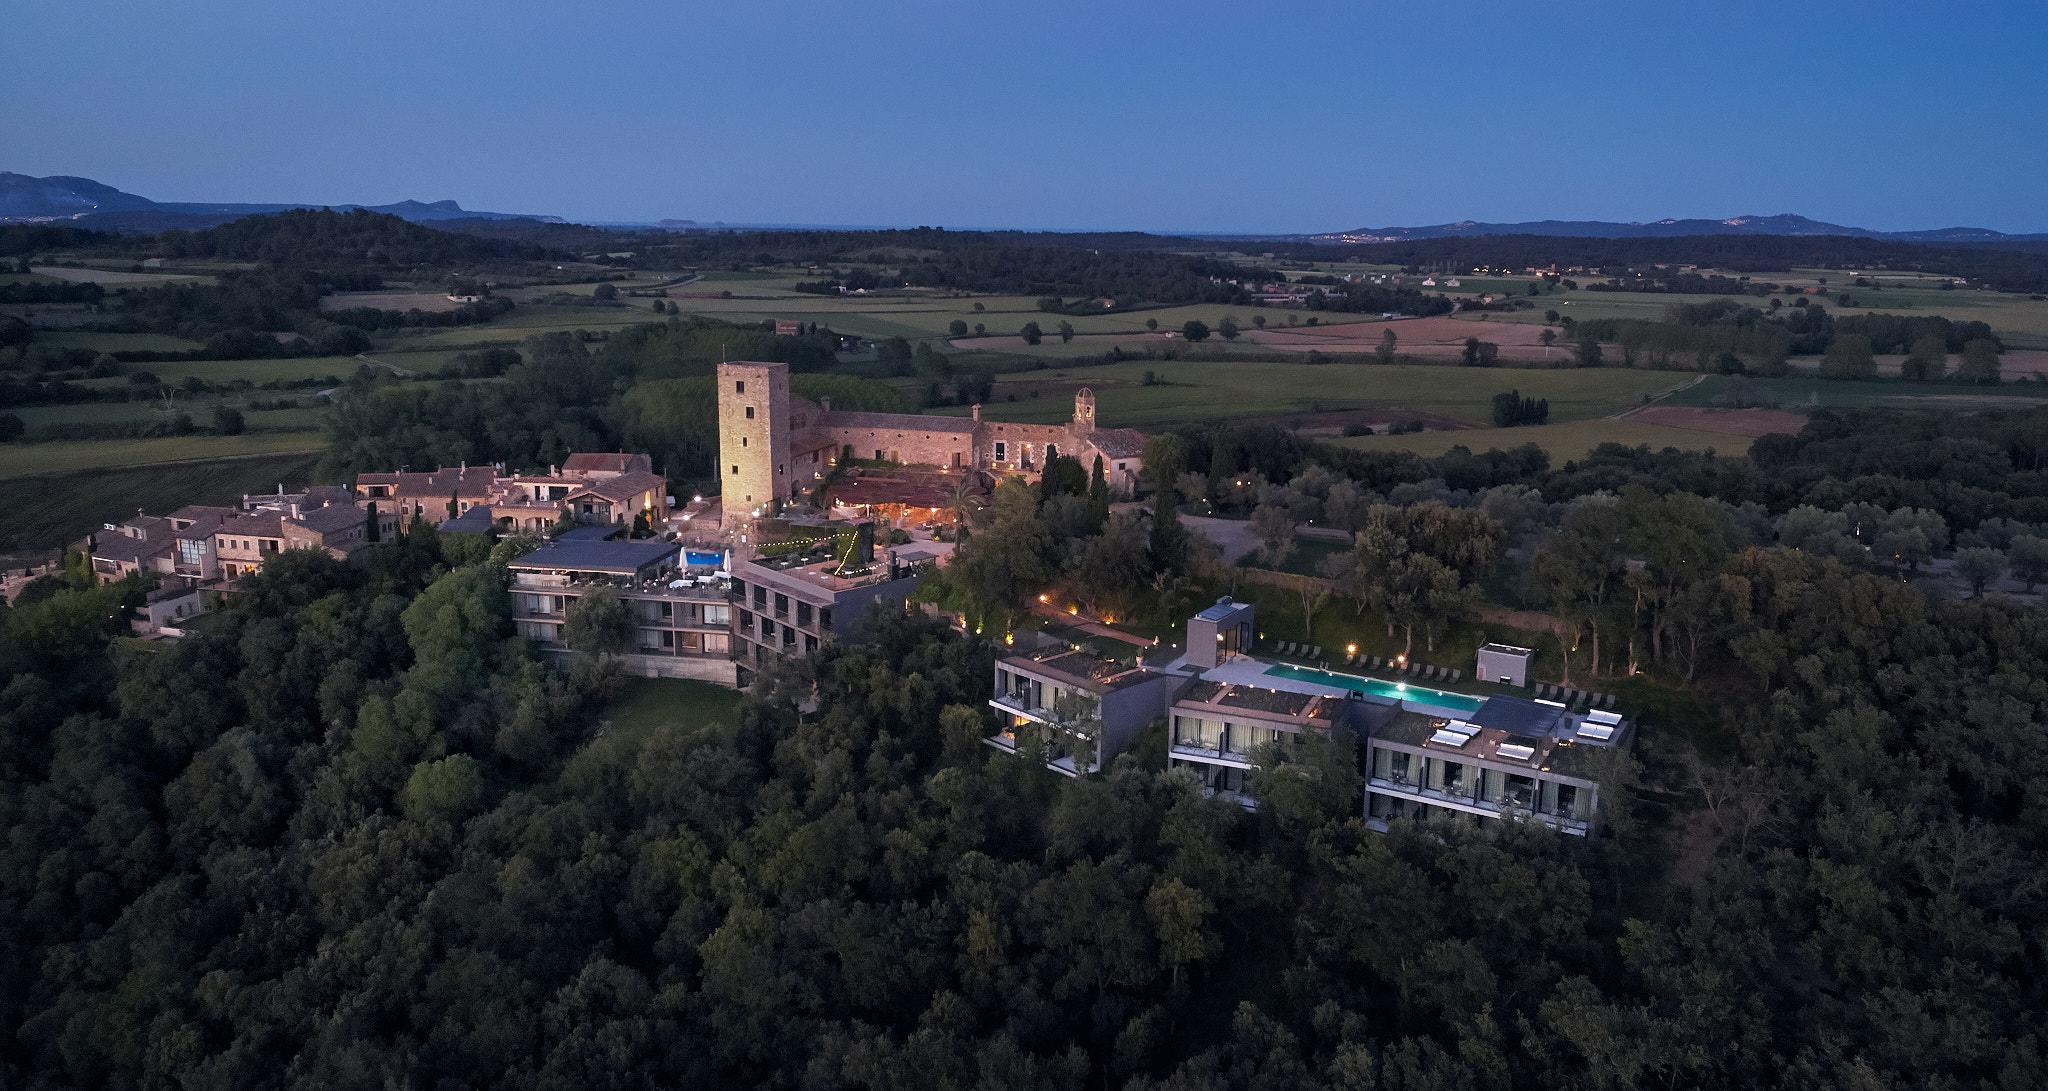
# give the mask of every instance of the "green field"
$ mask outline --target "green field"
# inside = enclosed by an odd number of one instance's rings
[[[1783,284],[1809,284],[1826,275],[1831,295],[1809,298],[1838,316],[1877,313],[1911,315],[1937,315],[1957,321],[1983,321],[2011,348],[2048,348],[2048,301],[2034,300],[2025,295],[1974,290],[1943,290],[1933,287],[1859,288],[1849,284],[1857,274],[1835,270],[1758,275],[1756,279]],[[1580,321],[1605,318],[1661,320],[1673,306],[1729,298],[1726,294],[1690,294],[1594,291],[1584,289],[1550,292],[1529,298],[1531,309],[1501,312],[1473,312],[1465,318],[1540,323],[1547,309]],[[1765,306],[1765,297],[1733,297],[1748,305]],[[1838,301],[1845,294],[1856,300],[1857,306],[1845,307]],[[1470,296],[1472,280],[1454,294]],[[1779,294],[1789,303],[1791,295]]]
[[[39,330],[35,335],[35,344],[64,348],[84,348],[99,352],[134,351],[190,351],[203,347],[201,343],[164,334],[107,332],[78,330]]]
[[[250,409],[246,398],[178,397],[168,408],[158,399],[141,399],[124,402],[94,402],[23,407],[12,411],[30,429],[55,425],[84,424],[103,424],[132,421],[169,421],[175,413],[184,413],[203,426],[209,422],[216,407],[226,405],[242,410],[246,428],[262,431],[294,431],[320,428],[328,416],[326,402],[311,391],[296,399],[302,403],[298,408],[267,410]]]
[[[1439,415],[1475,423],[1490,421],[1492,396],[1511,389],[1550,401],[1552,420],[1568,421],[1603,416],[1640,404],[1645,395],[1669,389],[1686,378],[1666,373],[1608,369],[1459,368],[1446,366],[1154,361],[1092,367],[1036,370],[1003,377],[983,411],[989,419],[1056,424],[1072,416],[1072,388],[1085,384],[1096,392],[1101,421],[1107,426],[1160,427],[1270,415],[1361,409],[1387,410]],[[1141,385],[1147,370],[1163,380],[1158,386]],[[955,407],[934,411],[964,415],[966,409]]]
[[[335,377],[345,380],[356,372],[363,362],[350,356],[161,362],[124,365],[131,373],[145,371],[166,383],[178,383],[191,375],[210,383],[291,381]]]
[[[530,336],[553,331],[593,330],[613,330],[654,321],[646,301],[634,300],[634,306],[602,307],[549,306],[545,305],[519,306],[489,324],[402,331],[380,342],[390,351],[400,352],[469,347],[488,344],[514,344]]]
[[[1627,418],[1584,420],[1535,426],[1423,432],[1404,435],[1378,435],[1330,439],[1331,443],[1358,450],[1407,451],[1427,457],[1440,455],[1459,445],[1476,452],[1494,449],[1510,449],[1532,442],[1547,451],[1555,464],[1584,456],[1602,443],[1702,451],[1712,450],[1725,454],[1745,454],[1753,441],[1747,437],[1639,422]]]
[[[123,467],[148,466],[161,463],[217,460],[239,456],[318,452],[326,446],[326,434],[318,430],[248,433],[237,436],[201,435],[136,439],[0,444],[0,479]],[[175,467],[165,467],[166,471],[177,472]]]
[[[319,456],[304,454],[9,478],[0,481],[0,503],[34,517],[14,519],[0,529],[0,551],[15,553],[53,549],[142,510],[160,514],[191,503],[224,504],[236,502],[243,493],[271,491],[280,481],[289,485],[306,484]]]
[[[1988,385],[1957,383],[1912,383],[1882,380],[1833,380],[1807,376],[1769,378],[1711,375],[1663,400],[1665,404],[1708,407],[1735,404],[1775,406],[1789,409],[1888,406],[2022,408],[2048,398],[2048,383],[2034,380]]]

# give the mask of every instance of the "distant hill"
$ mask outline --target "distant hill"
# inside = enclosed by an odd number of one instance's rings
[[[289,209],[281,212],[246,216],[218,226],[196,231],[172,230],[157,236],[155,250],[164,257],[258,261],[280,266],[387,268],[413,266],[456,267],[507,262],[560,260],[562,251],[519,240],[488,238],[439,230],[369,210]]]
[[[1909,231],[1884,232],[1820,221],[1794,214],[1736,216],[1723,219],[1667,219],[1644,223],[1579,220],[1548,220],[1508,223],[1466,221],[1418,227],[1368,227],[1309,236],[1319,242],[1384,243],[1427,239],[1514,235],[1578,238],[1651,238],[1721,236],[1821,236],[1865,238],[1907,242],[1994,242],[2048,239],[2048,234],[2010,234],[1986,228],[1956,227]]]
[[[158,202],[87,178],[66,176],[35,177],[0,171],[0,222],[38,222],[60,220],[84,227],[131,232],[152,232],[174,228],[203,229],[251,215],[298,209],[331,208],[342,211],[361,209],[395,216],[413,223],[431,223],[459,219],[514,220],[561,222],[560,217],[467,210],[452,200],[428,202],[409,200],[374,207],[351,204]]]

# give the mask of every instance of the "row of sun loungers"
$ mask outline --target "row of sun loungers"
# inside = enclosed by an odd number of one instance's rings
[[[1566,686],[1537,683],[1536,694],[1538,699],[1558,701],[1573,709],[1614,709],[1616,702],[1612,695],[1581,690]]]

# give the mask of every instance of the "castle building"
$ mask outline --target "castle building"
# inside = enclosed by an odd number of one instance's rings
[[[838,411],[827,400],[813,401],[791,394],[787,364],[771,362],[720,363],[717,374],[722,526],[728,533],[741,532],[755,519],[772,515],[835,466],[841,458],[930,468],[947,474],[1037,475],[1052,454],[1075,456],[1086,470],[1100,457],[1111,490],[1125,495],[1135,490],[1142,464],[1144,435],[1132,429],[1098,427],[1094,393],[1085,387],[1076,391],[1073,418],[1063,425],[985,421],[977,404],[967,418],[933,415]]]

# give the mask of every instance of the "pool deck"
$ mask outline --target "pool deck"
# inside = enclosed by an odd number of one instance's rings
[[[1291,667],[1298,670],[1317,671],[1321,669],[1238,656],[1216,667],[1202,669],[1202,677],[1207,680],[1320,696],[1341,696],[1355,691],[1351,688],[1267,673],[1276,666]],[[1442,693],[1475,701],[1484,701],[1483,695],[1463,694],[1363,675],[1347,675],[1347,677],[1371,678],[1386,685],[1406,688],[1406,692],[1395,695],[1405,707],[1418,711],[1438,712],[1455,717],[1467,716],[1472,710],[1466,707],[1436,705],[1426,699],[1427,694]],[[1165,671],[1186,673],[1184,655],[1165,666]]]

